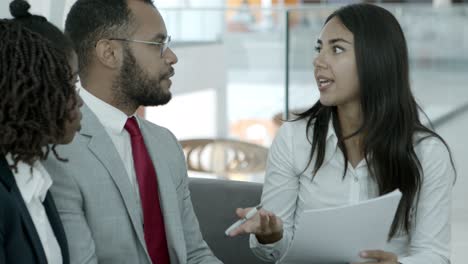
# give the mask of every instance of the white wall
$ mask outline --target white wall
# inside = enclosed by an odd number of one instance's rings
[[[173,83],[171,89],[174,99],[165,106],[147,108],[146,113],[147,119],[153,122],[168,128],[179,138],[223,137],[227,134],[227,130],[226,77],[226,69],[224,49],[223,45],[219,44],[208,44],[189,47],[176,47],[172,49],[178,57],[179,61],[174,67],[176,74],[172,79]]]
[[[198,44],[194,46],[176,46],[171,49],[177,54],[178,62],[174,67],[176,71],[176,74],[173,78],[173,87],[171,88],[174,94],[188,93],[193,91],[197,91],[205,89],[214,88],[218,90],[225,89],[226,85],[226,64],[223,44],[212,43],[214,44]]]

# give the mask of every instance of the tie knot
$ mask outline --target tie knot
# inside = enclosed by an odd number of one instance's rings
[[[141,132],[139,128],[138,124],[135,118],[136,117],[131,117],[129,118],[128,118],[126,123],[124,127],[130,135],[131,137],[140,136],[141,136]]]

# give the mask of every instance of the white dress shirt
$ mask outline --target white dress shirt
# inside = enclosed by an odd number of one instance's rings
[[[18,172],[12,171],[17,185],[30,215],[40,240],[49,264],[63,264],[62,252],[50,223],[43,204],[48,191],[52,184],[52,179],[48,173],[39,161],[35,162],[32,167],[25,163],[20,161],[17,165]],[[14,163],[10,154],[6,155],[6,159],[10,165]]]
[[[87,105],[96,116],[105,129],[112,141],[125,167],[130,183],[133,188],[140,213],[142,215],[141,201],[139,193],[139,188],[134,167],[131,140],[129,134],[124,127],[129,117],[123,112],[111,105],[103,101],[90,93],[85,89],[80,89],[80,95],[85,104]],[[139,124],[138,118],[134,113],[134,116]]]
[[[290,245],[294,235],[295,227],[304,209],[314,209],[338,206],[355,203],[378,196],[378,187],[375,181],[369,174],[365,160],[361,161],[355,168],[348,163],[347,173],[343,180],[344,164],[344,156],[337,144],[337,138],[331,121],[328,130],[324,162],[312,182],[312,169],[314,165],[315,156],[308,170],[301,174],[308,162],[311,146],[306,136],[306,119],[294,122],[287,122],[279,130],[271,147],[268,159],[265,180],[262,197],[262,203],[265,209],[271,211],[282,219],[284,231],[282,239],[276,243],[264,245],[259,243],[254,235],[250,235],[250,246],[255,254],[260,258],[271,261],[280,259]],[[411,218],[412,228],[411,238],[404,234],[399,234],[391,240],[383,250],[397,254],[401,263],[406,264],[450,264],[450,236],[451,194],[455,176],[450,160],[447,147],[439,140],[432,137],[419,142],[415,147],[415,151],[423,168],[423,181],[416,216]]]

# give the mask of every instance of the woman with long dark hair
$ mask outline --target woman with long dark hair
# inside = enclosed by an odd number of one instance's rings
[[[262,197],[263,210],[253,218],[231,233],[232,236],[244,233],[251,233],[251,248],[256,255],[265,260],[279,260],[286,251],[294,236],[295,224],[305,208],[323,208],[350,204],[376,197],[399,189],[403,194],[390,230],[388,249],[363,249],[359,256],[369,259],[369,263],[440,264],[450,264],[450,225],[451,195],[455,172],[450,152],[443,139],[419,120],[419,108],[410,89],[407,47],[404,35],[398,22],[392,14],[383,8],[368,4],[356,4],[340,8],[328,17],[317,42],[317,56],[314,61],[315,76],[320,94],[319,101],[295,120],[284,124],[280,129],[271,147]],[[243,217],[249,209],[238,209],[238,216]]]
[[[70,143],[80,126],[81,114],[79,108],[83,104],[75,90],[77,62],[72,56],[74,52],[69,40],[54,26],[42,17],[28,14],[29,4],[24,1],[14,0],[9,7],[15,19],[10,20],[0,20],[0,194],[0,263],[16,263],[20,264],[45,263],[55,264],[69,263],[68,247],[65,233],[52,197],[48,190],[53,182],[41,163],[51,153],[64,161],[55,151],[55,145]]]

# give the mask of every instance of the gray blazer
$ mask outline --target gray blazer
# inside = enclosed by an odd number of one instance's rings
[[[105,129],[89,108],[85,104],[81,109],[83,115],[82,128],[70,145],[56,146],[60,157],[68,159],[68,162],[60,162],[52,155],[43,163],[53,179],[54,183],[51,189],[69,241],[71,264],[93,263],[108,264],[150,264],[151,260],[146,250],[140,210],[135,192],[132,187],[121,159]],[[160,198],[164,219],[170,259],[172,264],[210,263],[221,263],[212,253],[202,237],[197,219],[193,210],[188,184],[187,174],[183,152],[174,135],[168,130],[143,120],[140,125],[147,147],[157,172]]]

